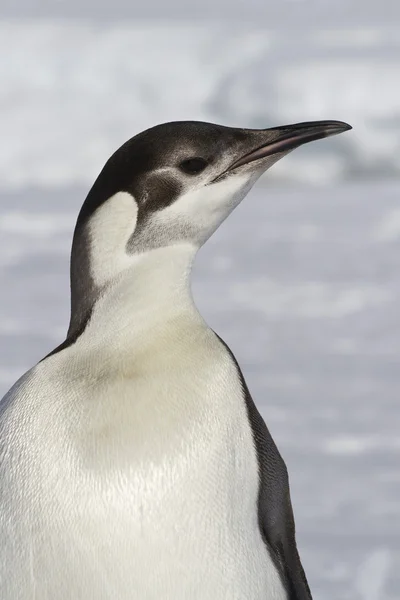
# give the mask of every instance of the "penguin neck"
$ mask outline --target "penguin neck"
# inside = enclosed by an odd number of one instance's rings
[[[111,345],[114,352],[116,347],[142,345],[150,338],[167,329],[171,323],[181,322],[200,318],[192,298],[190,282],[191,269],[197,248],[189,244],[178,244],[173,246],[155,249],[131,257],[130,265],[120,272],[101,289],[93,305],[89,319],[83,335],[91,344]],[[72,315],[71,323],[75,320]]]

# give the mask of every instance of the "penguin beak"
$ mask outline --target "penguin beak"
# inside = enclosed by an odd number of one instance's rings
[[[346,123],[338,121],[316,121],[314,122],[307,122],[283,126],[257,131],[257,138],[261,133],[261,140],[264,136],[264,143],[258,146],[231,164],[225,172],[229,172],[237,168],[255,161],[274,155],[288,152],[306,143],[341,133],[353,128]]]

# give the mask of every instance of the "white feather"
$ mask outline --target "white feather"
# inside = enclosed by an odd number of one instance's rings
[[[99,288],[115,277],[132,264],[132,258],[126,252],[126,245],[136,226],[138,207],[132,195],[126,192],[118,192],[101,205],[92,216],[89,223],[89,236],[91,248],[90,255],[90,267],[94,282]]]
[[[205,186],[200,184],[198,188],[191,188],[184,193],[174,202],[163,210],[155,214],[155,221],[159,227],[163,223],[167,226],[176,228],[178,223],[183,231],[188,231],[188,236],[200,246],[209,238],[246,195],[260,175],[260,171],[243,174],[233,175],[216,183]]]

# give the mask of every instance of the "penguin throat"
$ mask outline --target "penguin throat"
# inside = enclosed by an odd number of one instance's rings
[[[190,275],[193,262],[197,249],[190,244],[177,244],[173,246],[155,249],[133,257],[130,266],[107,283],[100,291],[94,304],[87,324],[82,334],[84,338],[105,344],[110,343],[114,346],[130,346],[160,330],[169,322],[174,321],[182,315],[195,314],[197,313],[192,297],[190,285]]]

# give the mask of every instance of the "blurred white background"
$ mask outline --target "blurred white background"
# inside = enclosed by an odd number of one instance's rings
[[[400,2],[394,0],[207,0],[201,2],[149,0],[1,0],[0,17],[0,392],[5,392],[15,379],[63,339],[69,318],[68,259],[75,218],[88,189],[109,155],[124,141],[142,129],[166,120],[197,119],[241,127],[264,127],[314,119],[340,119],[354,126],[351,132],[301,148],[277,164],[200,253],[194,277],[194,294],[205,317],[237,354],[253,394],[287,462],[291,478],[299,547],[315,600],[399,600],[400,518],[400,398],[400,203]]]

